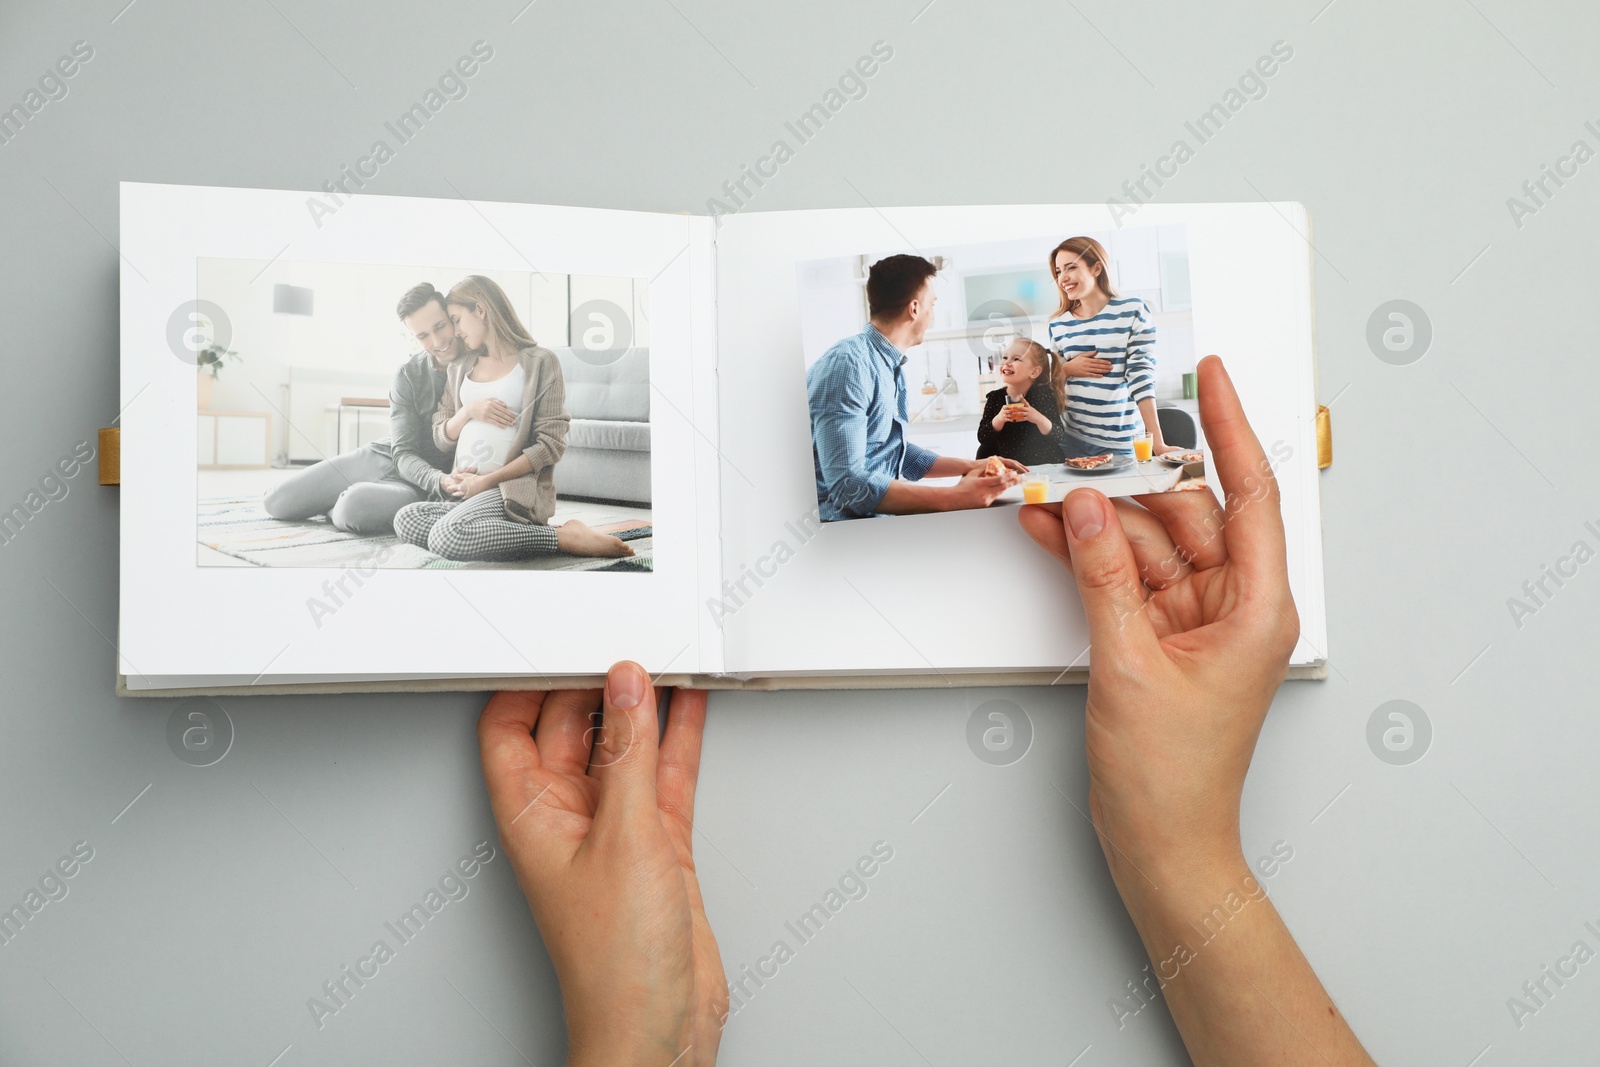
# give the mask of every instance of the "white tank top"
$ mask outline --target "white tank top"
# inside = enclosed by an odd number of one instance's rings
[[[507,462],[512,444],[517,435],[517,426],[501,427],[484,420],[471,419],[462,429],[456,445],[454,467],[474,466],[480,474],[495,471]],[[520,414],[525,380],[523,367],[519,361],[508,375],[494,381],[480,383],[464,376],[459,387],[460,403],[463,407],[476,400],[488,398],[500,399],[514,414]]]

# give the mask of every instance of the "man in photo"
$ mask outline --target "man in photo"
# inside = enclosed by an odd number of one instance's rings
[[[1013,459],[974,460],[942,455],[907,441],[907,390],[903,371],[904,349],[920,344],[932,322],[936,300],[932,280],[938,269],[922,256],[901,254],[884,258],[871,266],[866,289],[870,320],[859,333],[834,344],[806,373],[812,427],[814,466],[821,519],[827,521],[891,514],[909,514],[987,507],[1028,468]],[[917,485],[923,478],[960,476],[960,482],[943,486]]]
[[[296,521],[326,513],[335,529],[361,535],[391,533],[395,514],[405,505],[420,501],[444,499],[440,478],[452,468],[452,454],[436,447],[431,423],[446,381],[446,369],[459,355],[456,330],[446,310],[445,296],[431,283],[420,283],[404,293],[397,307],[397,315],[422,349],[396,370],[390,393],[390,436],[315,464],[288,478],[264,495],[263,507],[273,519]]]

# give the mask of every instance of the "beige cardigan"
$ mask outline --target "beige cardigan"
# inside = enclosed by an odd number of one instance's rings
[[[564,381],[557,355],[544,347],[529,347],[519,351],[519,361],[525,375],[525,386],[515,425],[513,449],[529,457],[533,472],[499,483],[508,519],[525,524],[546,524],[555,509],[556,496],[552,468],[565,452],[570,419],[564,403]],[[448,454],[456,444],[445,436],[445,424],[459,409],[460,382],[468,375],[479,357],[466,355],[451,363],[433,422],[434,443]]]

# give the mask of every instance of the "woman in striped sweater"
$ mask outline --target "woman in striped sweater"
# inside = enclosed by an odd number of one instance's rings
[[[1047,326],[1052,349],[1059,355],[1055,375],[1059,391],[1065,393],[1057,439],[1068,458],[1107,453],[1132,456],[1134,437],[1141,431],[1149,432],[1153,456],[1177,449],[1162,440],[1154,399],[1155,361],[1155,328],[1149,307],[1138,297],[1117,297],[1109,279],[1109,263],[1104,247],[1092,237],[1078,236],[1062,241],[1049,255],[1051,274],[1060,293],[1059,306]]]

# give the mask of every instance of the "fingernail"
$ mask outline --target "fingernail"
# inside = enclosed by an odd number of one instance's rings
[[[608,673],[605,688],[605,699],[611,705],[620,709],[631,709],[641,702],[648,680],[643,671],[637,664],[630,661],[624,661],[613,666]]]
[[[1098,497],[1091,491],[1075,491],[1067,497],[1064,509],[1069,527],[1074,538],[1080,540],[1085,540],[1098,534],[1104,527],[1104,518],[1103,509]]]

